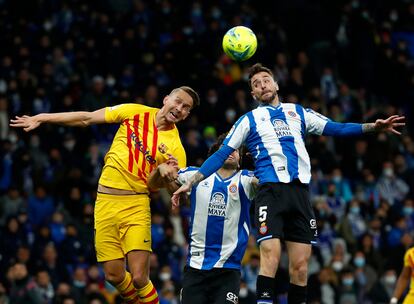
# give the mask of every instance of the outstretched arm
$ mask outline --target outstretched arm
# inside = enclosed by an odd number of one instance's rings
[[[405,126],[404,116],[393,115],[386,119],[377,119],[375,123],[366,123],[362,124],[352,123],[341,123],[330,121],[326,122],[325,126],[323,130],[322,135],[344,136],[350,136],[361,135],[362,133],[377,132],[385,131],[386,132],[391,132],[395,134],[400,135],[401,133],[394,128],[398,127]]]
[[[378,119],[373,123],[366,123],[362,125],[362,130],[364,133],[373,132],[378,132],[382,131],[391,132],[398,135],[401,135],[401,132],[398,131],[394,128],[405,126],[405,121],[404,123],[405,118],[404,116],[394,115],[393,115],[388,118],[384,120],[385,119]]]
[[[179,206],[179,200],[181,195],[186,193],[190,191],[193,186],[198,184],[201,181],[215,172],[220,168],[221,168],[228,156],[235,150],[229,146],[223,145],[220,149],[213,154],[207,159],[196,173],[184,184],[176,191],[174,193],[171,200],[173,207]]]
[[[105,123],[105,108],[103,108],[92,112],[81,111],[75,112],[49,113],[43,113],[33,116],[17,116],[13,119],[10,120],[10,127],[16,127],[23,128],[27,132],[31,131],[39,126],[43,123],[62,124],[60,125],[73,126],[84,127],[95,124]]]
[[[404,267],[397,281],[395,289],[393,293],[393,295],[390,301],[390,304],[397,304],[400,298],[407,286],[411,276],[411,268],[409,267]]]
[[[202,175],[198,170],[188,181],[188,182],[184,184],[174,192],[171,199],[173,209],[179,206],[180,202],[180,197],[184,195],[190,191],[194,185],[196,185],[205,178],[203,174]]]

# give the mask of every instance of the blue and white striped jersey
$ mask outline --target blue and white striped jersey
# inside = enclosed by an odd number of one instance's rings
[[[204,270],[209,270],[213,268],[226,268],[239,269],[247,244],[250,226],[249,210],[251,201],[254,195],[254,187],[252,186],[253,172],[245,170],[242,170],[223,180],[217,172],[213,174],[192,188],[190,195],[191,213],[189,254],[187,260],[187,265],[193,268]],[[198,167],[189,167],[179,171],[178,176],[179,183],[184,184],[193,175],[197,172]]]
[[[306,133],[310,133],[320,135],[324,132],[325,127],[330,120],[322,115],[310,109],[305,109],[300,105],[288,103],[280,103],[277,107],[266,105],[260,106],[239,118],[230,131],[223,144],[235,149],[239,148],[244,142],[250,152],[255,159],[255,175],[259,180],[260,185],[267,182],[279,182],[288,183],[295,179],[299,179],[302,183],[309,184],[311,176],[310,169],[311,169],[309,156],[305,146],[304,138]]]

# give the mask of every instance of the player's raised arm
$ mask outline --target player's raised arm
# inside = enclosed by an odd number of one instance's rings
[[[43,113],[32,116],[25,115],[23,116],[17,116],[13,119],[10,120],[10,126],[13,127],[23,128],[26,133],[38,127],[43,123],[61,124],[62,125],[71,126],[84,127],[95,124],[105,123],[105,108],[104,108],[91,112],[82,111],[72,112],[50,113]]]
[[[180,197],[190,191],[193,186],[196,185],[206,177],[198,171],[191,177],[191,178],[173,193],[171,200],[173,208],[178,207],[180,203]]]
[[[310,109],[306,109],[304,113],[306,124],[307,132],[318,135],[339,136],[356,136],[364,134],[362,133],[379,132],[390,132],[398,135],[402,134],[396,128],[405,126],[405,116],[393,115],[385,119],[378,119],[373,123],[343,123],[332,121],[328,118]]]
[[[366,123],[362,125],[362,129],[364,133],[376,131],[377,132],[385,131],[386,132],[390,132],[401,136],[401,132],[398,131],[394,128],[401,127],[402,127],[406,125],[404,121],[406,117],[397,115],[393,115],[385,119],[378,119],[373,123]]]
[[[397,304],[401,296],[407,287],[411,277],[411,268],[406,266],[405,266],[402,271],[398,279],[394,290],[393,295],[390,301],[390,304]]]

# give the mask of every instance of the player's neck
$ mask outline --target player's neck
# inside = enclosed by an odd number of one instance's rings
[[[225,179],[233,175],[237,172],[237,169],[231,168],[222,168],[224,167],[220,168],[217,172],[220,176],[221,178]]]
[[[275,107],[279,106],[280,102],[278,95],[276,94],[272,101],[268,102],[263,102],[262,100],[262,104],[265,105],[269,105]]]
[[[275,99],[274,97],[273,101],[269,104],[275,107],[279,106],[280,103],[278,95],[276,93]]]
[[[159,111],[158,111],[155,118],[155,122],[156,126],[159,131],[165,131],[170,130],[174,128],[174,124],[167,121],[164,115],[162,115],[161,110]]]

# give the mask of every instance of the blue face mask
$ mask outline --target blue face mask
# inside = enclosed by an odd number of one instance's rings
[[[405,206],[407,207],[403,207],[403,214],[407,216],[411,215],[413,213],[414,209],[413,207]]]
[[[354,262],[355,266],[359,268],[364,266],[365,264],[365,259],[362,257],[356,257],[354,260]]]
[[[359,214],[360,212],[360,208],[357,206],[352,207],[350,209],[350,213],[355,214]]]
[[[354,282],[354,279],[352,278],[343,278],[342,281],[343,285],[348,286],[352,286]]]

